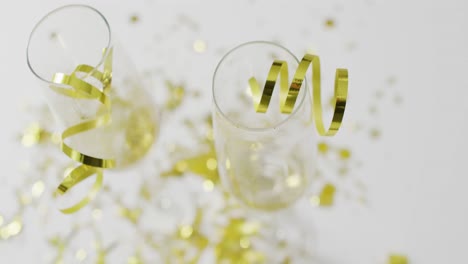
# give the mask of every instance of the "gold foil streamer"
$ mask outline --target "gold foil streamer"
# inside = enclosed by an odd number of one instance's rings
[[[82,64],[77,66],[70,76],[59,72],[53,75],[52,82],[54,83],[68,86],[72,89],[51,85],[50,88],[57,93],[71,98],[78,99],[96,100],[102,104],[108,110],[93,119],[82,122],[67,128],[61,133],[61,148],[64,153],[72,159],[82,164],[74,169],[66,175],[64,179],[57,189],[57,194],[62,195],[77,184],[92,175],[96,175],[96,179],[94,184],[91,189],[85,197],[77,203],[68,208],[60,209],[61,212],[68,214],[76,212],[93,200],[102,185],[103,173],[102,169],[107,168],[111,168],[115,166],[115,160],[111,159],[104,159],[86,155],[70,147],[65,141],[69,138],[81,133],[107,125],[111,122],[111,102],[107,94],[110,87],[112,75],[112,49],[104,50],[105,61],[104,62],[104,71],[102,72],[91,66]],[[86,74],[101,82],[102,86],[102,90],[84,80],[77,77],[78,72]]]
[[[293,80],[288,89],[288,81],[289,77],[288,70],[288,66],[286,61],[276,60],[273,63],[268,74],[266,82],[262,93],[258,81],[253,77],[249,79],[249,83],[254,101],[256,111],[260,113],[266,113],[278,78],[280,83],[280,109],[282,113],[288,114],[292,113],[301,87],[306,75],[308,69],[312,64],[312,97],[313,103],[312,112],[318,133],[323,136],[332,136],[336,134],[341,125],[345,110],[348,91],[348,70],[337,68],[335,76],[335,80],[334,97],[335,101],[334,106],[334,112],[331,124],[329,128],[325,129],[323,120],[321,96],[321,80],[320,61],[317,55],[306,54],[302,59],[294,75]]]

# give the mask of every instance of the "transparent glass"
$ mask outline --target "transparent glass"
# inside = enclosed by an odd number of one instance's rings
[[[223,183],[234,196],[249,206],[254,208],[267,210],[275,210],[288,207],[300,198],[309,186],[316,156],[316,145],[315,132],[313,128],[311,108],[311,98],[306,84],[300,90],[295,108],[291,114],[284,114],[280,113],[279,94],[279,87],[275,88],[268,111],[264,113],[256,113],[251,95],[248,81],[252,76],[261,82],[262,88],[270,68],[276,58],[287,62],[290,73],[294,73],[298,65],[298,60],[292,53],[283,47],[272,43],[256,41],[243,44],[235,48],[225,55],[219,63],[215,71],[213,79],[213,122],[215,141],[219,172]]]
[[[87,155],[106,159],[115,158],[117,167],[123,167],[133,163],[145,155],[151,147],[158,133],[158,123],[159,117],[158,110],[141,81],[132,63],[121,46],[117,44],[106,19],[100,12],[91,7],[83,5],[68,5],[52,11],[39,21],[31,32],[27,49],[27,62],[32,73],[40,80],[47,103],[57,122],[59,131],[63,131],[71,126],[94,119],[104,111],[110,112],[111,118],[110,124],[81,133],[67,139],[67,143],[73,148]],[[50,87],[58,85],[51,82],[55,73],[72,74],[78,65],[86,64],[94,68],[92,72],[75,76],[103,90],[103,85],[95,80],[91,74],[95,71],[105,72],[106,62],[112,64],[112,81],[106,93],[111,100],[111,107],[107,108],[97,100],[91,100],[70,97],[56,92]],[[71,86],[65,84],[61,88],[73,90]]]

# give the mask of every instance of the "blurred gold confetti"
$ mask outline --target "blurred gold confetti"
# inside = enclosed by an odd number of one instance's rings
[[[15,217],[15,219],[11,222],[5,225],[0,227],[0,237],[2,240],[6,240],[16,236],[22,231],[23,226],[21,218],[17,217]]]
[[[43,143],[49,139],[50,139],[51,135],[51,133],[42,128],[38,123],[34,123],[27,127],[23,133],[21,140],[21,142],[25,147],[29,147],[38,144]]]
[[[76,259],[80,262],[84,261],[86,259],[87,255],[86,251],[83,249],[79,249],[76,253],[75,255]]]
[[[312,196],[310,199],[311,204],[314,206],[319,206],[328,207],[333,205],[334,201],[334,197],[336,189],[334,185],[327,183],[322,189],[322,190],[319,196]]]
[[[251,238],[259,234],[260,228],[260,223],[249,221],[243,218],[231,218],[228,224],[222,229],[222,236],[219,243],[215,246],[215,250],[217,263],[236,264],[240,264],[265,263],[265,255],[261,252],[256,250],[251,243]]]
[[[213,190],[214,188],[214,183],[210,180],[205,180],[203,183],[203,187],[205,191],[209,192]]]
[[[389,85],[393,85],[396,84],[397,80],[398,79],[394,76],[391,76],[387,78],[387,82]]]
[[[329,149],[329,148],[328,144],[324,142],[320,142],[319,144],[318,142],[318,150],[320,154],[327,154]]]
[[[335,23],[334,19],[330,18],[329,18],[325,20],[325,24],[324,22],[326,28],[331,28],[335,27]]]
[[[178,108],[182,103],[184,99],[186,94],[185,91],[185,87],[182,85],[177,85],[172,82],[167,80],[165,83],[167,88],[169,92],[169,97],[166,102],[164,107],[168,110],[172,111]]]
[[[339,150],[339,157],[343,160],[348,160],[351,156],[351,151],[348,149],[343,148]]]
[[[141,254],[142,253],[138,250],[134,255],[128,258],[127,263],[130,264],[143,264],[145,263],[142,258]]]
[[[143,183],[140,188],[140,192],[139,193],[140,197],[147,201],[151,200],[151,192],[149,188],[147,183]]]
[[[379,129],[375,128],[374,128],[370,130],[370,136],[372,139],[376,139],[380,138],[381,134]]]
[[[130,221],[131,223],[136,224],[137,224],[143,211],[141,208],[138,208],[132,209],[122,206],[121,207],[119,211],[119,215],[124,218]]]
[[[344,176],[348,174],[349,170],[347,167],[340,167],[338,171],[338,173],[340,176]]]
[[[38,181],[34,183],[31,189],[31,191],[33,198],[39,198],[42,194],[44,190],[45,187],[43,181]]]
[[[187,260],[186,249],[180,248],[173,248],[173,254],[183,263],[198,263],[201,255],[208,245],[209,241],[208,237],[201,233],[200,229],[203,218],[203,210],[200,208],[198,208],[193,222],[191,225],[183,225],[178,228],[175,238],[184,241],[189,245],[196,249],[196,254]],[[171,261],[167,263],[172,263]]]
[[[200,154],[190,158],[182,159],[176,162],[172,169],[168,171],[162,172],[160,175],[164,177],[176,176],[180,176],[186,172],[190,172],[196,174],[200,176],[206,180],[210,180],[213,184],[217,184],[219,181],[219,177],[217,168],[216,155],[213,149],[209,152]]]
[[[388,263],[389,264],[407,264],[409,263],[406,256],[396,254],[392,254],[389,256]]]
[[[195,42],[194,40],[193,47],[194,51],[198,53],[202,53],[205,52],[207,47],[206,48],[206,43],[202,40],[196,40]]]
[[[136,14],[134,14],[130,16],[130,23],[133,23],[134,24],[140,21],[140,17]]]

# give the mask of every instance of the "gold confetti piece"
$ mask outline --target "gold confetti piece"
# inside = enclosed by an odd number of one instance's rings
[[[227,263],[231,264],[238,263],[246,264],[251,263],[264,263],[265,259],[265,255],[261,252],[255,250],[252,244],[251,238],[257,235],[260,230],[260,225],[256,222],[249,222],[245,219],[241,218],[232,218],[227,225],[223,228],[221,240],[215,247],[217,263]]]
[[[217,162],[215,158],[209,158],[206,163],[206,165],[207,169],[212,171],[217,169]]]
[[[45,188],[43,181],[38,181],[34,183],[31,189],[31,191],[33,198],[39,198],[42,194]]]
[[[338,173],[340,176],[344,176],[348,174],[349,170],[347,167],[340,167],[338,171]]]
[[[192,227],[188,225],[183,225],[185,226],[180,227],[179,231],[179,235],[182,239],[186,239],[190,238],[190,237],[193,233],[193,229]]]
[[[376,128],[374,128],[370,130],[370,136],[372,139],[376,139],[380,138],[381,134],[380,130]]]
[[[409,263],[407,257],[402,255],[401,255],[394,254],[390,255],[388,260],[388,264],[407,264]]]
[[[384,95],[384,91],[382,90],[377,90],[375,93],[375,97],[378,99],[382,99]]]
[[[340,149],[339,152],[339,157],[343,160],[348,160],[351,156],[351,151],[348,149]]]
[[[210,180],[205,180],[203,183],[203,187],[206,192],[209,192],[213,190],[214,188],[214,183]]]
[[[143,258],[142,258],[140,250],[136,250],[138,251],[132,256],[128,258],[127,263],[130,264],[144,264]]]
[[[389,85],[393,85],[396,84],[397,80],[398,79],[394,76],[391,76],[387,78],[387,82]]]
[[[366,197],[361,195],[361,196],[358,197],[358,202],[362,205],[367,205],[368,202]]]
[[[58,34],[55,32],[51,32],[49,36],[50,39],[53,40],[57,39]]]
[[[329,183],[327,183],[322,189],[322,190],[319,196],[312,196],[310,199],[311,204],[314,206],[319,206],[328,207],[333,205],[335,192],[336,191],[335,186]]]
[[[87,255],[86,251],[84,249],[80,249],[76,252],[75,256],[77,260],[81,262],[86,259]]]
[[[22,230],[23,224],[21,218],[17,217],[15,217],[15,219],[11,222],[1,227],[0,228],[0,239],[5,240],[9,239],[18,235]]]
[[[335,186],[329,183],[327,183],[323,188],[320,194],[320,205],[323,206],[329,206],[333,205],[335,192],[336,190]]]
[[[182,262],[185,263],[198,263],[202,253],[209,244],[209,240],[206,236],[202,234],[200,230],[203,217],[203,211],[201,208],[197,208],[196,214],[193,223],[190,225],[184,225],[180,226],[175,237],[177,239],[185,241],[188,245],[192,246],[196,249],[196,253],[190,260],[186,260],[187,257],[186,250],[178,248],[173,248],[173,255],[177,256],[180,261],[178,263]]]
[[[135,24],[140,21],[140,17],[136,14],[134,14],[130,16],[130,23]]]
[[[168,90],[169,94],[169,97],[165,104],[165,108],[170,111],[172,111],[180,107],[186,95],[185,89],[184,85],[177,85],[167,80],[166,82],[166,86]]]
[[[119,211],[120,216],[130,221],[131,223],[136,224],[137,224],[139,220],[142,213],[142,209],[140,208],[132,209],[121,206],[120,210]]]
[[[196,40],[193,44],[193,48],[195,52],[200,53],[202,53],[206,51],[206,43],[204,41],[200,40]]]
[[[214,150],[209,151],[211,152],[206,153],[202,153],[196,156],[190,158],[184,159],[177,161],[173,168],[160,174],[163,177],[180,176],[186,172],[190,172],[202,176],[206,180],[210,180],[214,184],[219,184],[219,177],[217,167],[216,155]]]
[[[331,136],[335,135],[341,126],[344,115],[348,93],[348,70],[337,68],[335,75],[335,87],[334,91],[335,105],[331,123],[328,129],[326,129],[323,121],[321,91],[320,60],[318,56],[309,54],[305,54],[298,66],[293,78],[288,90],[289,75],[287,61],[275,60],[270,68],[264,88],[262,93],[258,82],[253,76],[248,81],[252,92],[255,110],[259,113],[266,113],[277,81],[279,79],[280,88],[279,97],[281,113],[288,114],[292,113],[301,87],[310,66],[312,66],[312,93],[311,91],[313,106],[311,109],[315,122],[316,128],[319,134],[323,136]]]
[[[329,148],[328,144],[324,142],[320,142],[319,144],[318,142],[318,149],[319,153],[323,154],[327,154],[329,149]]]
[[[23,133],[21,140],[22,145],[26,147],[29,147],[34,145],[43,143],[50,139],[51,135],[51,133],[42,128],[38,123],[34,123],[27,127]]]
[[[140,198],[141,196],[144,200],[149,201],[151,200],[151,192],[149,188],[147,183],[143,183],[140,188],[140,193],[139,191]]]
[[[335,26],[335,21],[333,19],[329,18],[327,20],[326,18],[324,25],[325,23],[325,27],[330,28],[336,27]]]

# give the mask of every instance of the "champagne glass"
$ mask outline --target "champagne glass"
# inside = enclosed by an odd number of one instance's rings
[[[279,86],[272,96],[270,106],[265,113],[257,113],[254,106],[254,102],[248,80],[253,77],[260,81],[264,81],[274,60],[281,60],[287,62],[289,72],[294,72],[299,64],[298,59],[287,49],[271,42],[257,41],[243,44],[228,52],[220,61],[215,71],[213,79],[213,105],[212,110],[215,145],[218,161],[218,168],[222,182],[233,196],[251,208],[273,211],[289,207],[302,197],[310,185],[311,177],[314,171],[316,154],[316,141],[312,118],[310,93],[305,82],[297,95],[296,106],[290,114],[284,114],[280,112]]]

